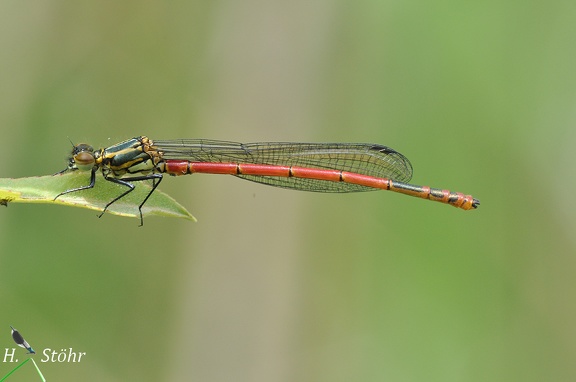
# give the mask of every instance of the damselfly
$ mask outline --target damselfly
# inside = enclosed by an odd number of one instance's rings
[[[133,182],[150,180],[152,184],[151,190],[138,207],[141,225],[143,224],[142,207],[163,179],[163,173],[175,176],[197,173],[227,174],[267,185],[297,190],[338,193],[367,191],[380,189],[388,190],[452,205],[465,210],[476,209],[481,202],[470,195],[406,183],[412,177],[412,165],[405,156],[388,147],[376,144],[354,143],[299,143],[271,142],[242,144],[234,142],[196,139],[153,140],[143,136],[127,140],[109,147],[96,150],[87,144],[74,145],[69,161],[68,167],[59,173],[78,170],[90,172],[90,181],[88,185],[67,190],[56,196],[93,188],[96,180],[96,173],[99,169],[106,180],[125,186],[126,190],[106,204],[100,216],[104,214],[108,207],[134,190]]]
[[[28,350],[28,354],[35,354],[35,352],[22,336],[16,329],[11,326],[10,326],[12,330],[11,334],[13,339],[17,345]]]

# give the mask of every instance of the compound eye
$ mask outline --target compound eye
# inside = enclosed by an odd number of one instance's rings
[[[79,170],[88,170],[90,169],[94,166],[95,162],[95,158],[93,153],[91,152],[82,151],[74,155],[74,161]]]

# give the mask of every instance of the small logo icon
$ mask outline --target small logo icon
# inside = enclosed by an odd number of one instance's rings
[[[27,354],[36,354],[36,353],[23,337],[16,329],[11,326],[10,326],[12,330],[12,338],[13,338],[17,345],[29,351]]]

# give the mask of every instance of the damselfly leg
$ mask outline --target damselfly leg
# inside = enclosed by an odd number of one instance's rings
[[[163,174],[148,174],[150,175],[128,178],[132,182],[152,180],[152,186],[150,191],[139,205],[138,208],[140,219],[140,226],[144,225],[143,224],[143,219],[142,208],[143,206],[161,182],[163,178]],[[121,194],[105,205],[104,209],[102,211],[98,216],[99,218],[105,213],[109,206],[126,196],[130,193],[135,190],[135,185],[131,183],[126,180],[109,177],[105,177],[106,180],[118,184],[128,187],[128,190]]]
[[[115,178],[108,176],[104,176],[104,179],[113,183],[127,187],[127,190],[107,203],[98,217],[101,218],[110,206],[119,200],[131,193],[135,189],[135,185],[132,182],[152,180],[152,186],[150,191],[139,205],[138,208],[140,219],[140,226],[143,226],[143,220],[142,207],[146,202],[161,182],[163,178],[163,174],[150,174],[145,176],[132,177],[127,180]],[[91,171],[90,183],[88,185],[75,188],[64,191],[57,195],[54,200],[63,195],[93,188],[95,187],[96,169]]]

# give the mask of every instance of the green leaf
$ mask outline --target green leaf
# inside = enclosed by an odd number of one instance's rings
[[[0,205],[6,205],[11,202],[26,203],[53,203],[102,211],[105,205],[119,195],[126,191],[126,187],[106,180],[98,172],[94,188],[70,193],[60,196],[54,200],[57,195],[64,191],[88,185],[90,176],[89,172],[76,171],[52,176],[33,177],[12,179],[8,178],[0,178]],[[165,216],[183,218],[195,221],[197,220],[181,205],[168,195],[156,189],[141,209],[144,217],[153,216]],[[134,182],[135,189],[127,195],[109,206],[106,212],[122,216],[140,218],[138,206],[151,190],[150,182],[144,181]]]

